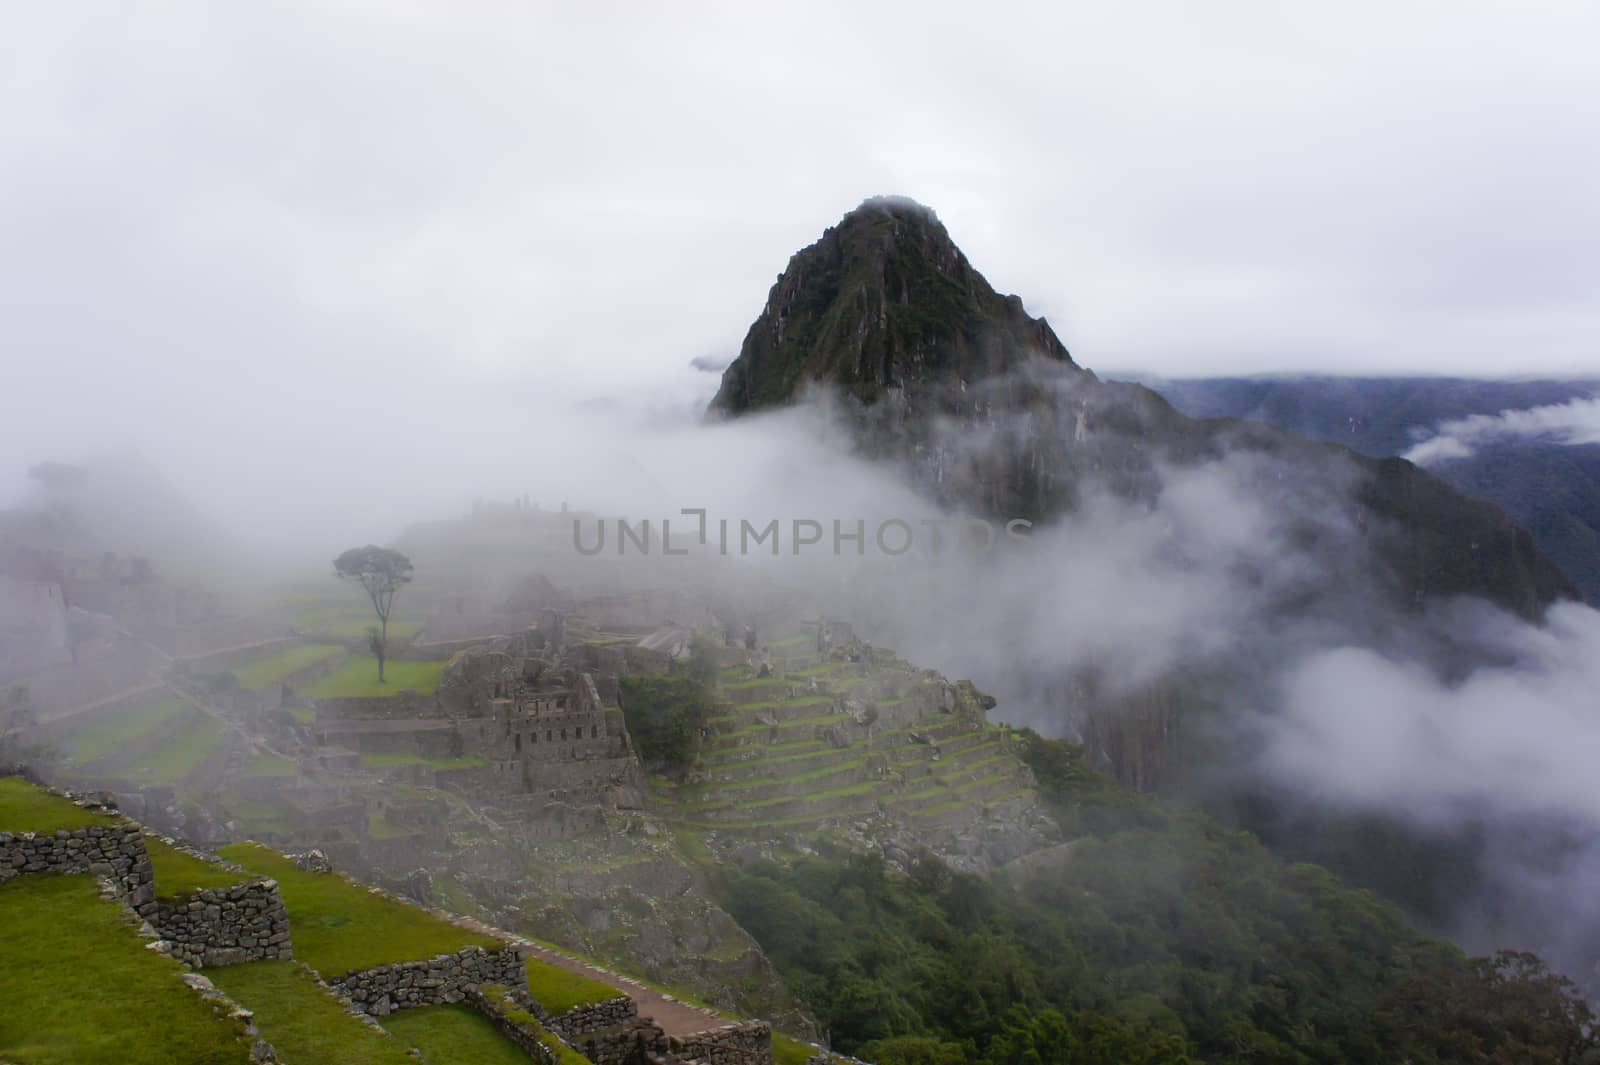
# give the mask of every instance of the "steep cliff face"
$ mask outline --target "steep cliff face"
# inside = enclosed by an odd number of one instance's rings
[[[1413,610],[1428,598],[1475,593],[1525,617],[1536,617],[1554,598],[1577,597],[1572,585],[1499,508],[1465,496],[1408,462],[1372,458],[1264,425],[1228,418],[1192,419],[1142,385],[1103,381],[1074,362],[1046,321],[1029,317],[1017,296],[1000,296],[967,260],[931,211],[907,199],[869,199],[789,261],[711,403],[713,414],[734,415],[795,402],[812,386],[832,391],[863,455],[903,464],[914,483],[945,505],[999,518],[1046,522],[1072,508],[1089,487],[1105,488],[1127,498],[1154,500],[1162,490],[1162,469],[1247,454],[1269,462],[1279,483],[1326,485],[1326,500],[1298,491],[1299,540],[1320,541],[1335,518],[1363,529],[1372,558],[1370,575],[1390,604]],[[1338,593],[1343,579],[1329,546],[1327,592]]]
[[[771,290],[765,308],[749,330],[737,359],[726,371],[712,408],[732,414],[788,403],[809,383],[829,383],[868,404],[890,391],[923,385],[968,382],[1013,370],[1035,356],[1077,371],[1065,348],[1044,320],[1028,316],[1018,296],[1000,296],[967,260],[932,211],[910,200],[884,197],[868,200],[823,234],[817,242],[795,254]]]

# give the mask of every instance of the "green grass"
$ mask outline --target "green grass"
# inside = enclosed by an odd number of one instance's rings
[[[516,1005],[509,997],[507,988],[491,984],[482,986],[481,991],[494,1008],[506,1019],[537,1034],[540,1041],[546,1049],[550,1051],[558,1065],[589,1065],[589,1059],[578,1053],[543,1027],[536,1017]]]
[[[115,754],[132,741],[160,727],[173,719],[191,704],[179,697],[137,705],[102,722],[92,724],[68,741],[70,760],[77,764],[91,763]]]
[[[466,1006],[454,1005],[437,1005],[402,1010],[383,1019],[382,1024],[402,1045],[422,1050],[427,1065],[529,1065],[529,1054],[500,1034],[491,1021]]]
[[[313,697],[334,698],[372,698],[392,695],[404,690],[413,689],[423,694],[430,694],[436,691],[445,661],[391,660],[385,664],[386,683],[378,684],[376,660],[369,656],[352,656],[335,672],[307,686],[304,693]]]
[[[178,733],[173,742],[151,755],[138,760],[130,769],[139,780],[170,784],[175,784],[199,769],[216,749],[222,737],[222,726],[215,718],[202,712],[196,712],[192,723]]]
[[[489,764],[487,760],[481,757],[472,755],[453,757],[428,758],[420,755],[396,752],[388,753],[364,754],[361,758],[363,768],[383,768],[406,765],[428,765],[441,770],[481,767]]]
[[[343,648],[338,645],[316,644],[292,647],[269,657],[249,663],[234,670],[233,675],[242,688],[254,690],[283,679],[343,652]]]
[[[145,838],[154,871],[156,889],[160,898],[167,899],[190,895],[200,888],[227,888],[252,880],[251,875],[232,871],[222,866],[190,855],[147,833]]]
[[[370,813],[368,817],[368,827],[371,838],[375,840],[398,838],[414,835],[416,830],[389,821],[384,815],[377,813]]]
[[[221,856],[253,872],[277,879],[290,917],[295,955],[330,980],[380,965],[426,959],[442,953],[452,953],[474,945],[496,950],[503,945],[496,940],[452,925],[423,910],[375,893],[341,874],[314,874],[299,869],[289,858],[258,844],[243,843],[222,847]]]
[[[558,1015],[576,1007],[614,999],[623,994],[615,987],[530,956],[526,960],[529,993],[552,1015]]]
[[[811,1057],[820,1052],[809,1044],[775,1031],[772,1034],[772,1048],[774,1065],[803,1065]]]
[[[285,1062],[334,1063],[341,1065],[417,1065],[406,1052],[407,1042],[387,1037],[346,1012],[341,1002],[319,985],[311,974],[290,960],[269,960],[208,970],[205,974],[231,997],[255,1013],[255,1021],[264,1038],[276,1048]],[[427,1059],[430,1065],[436,1061],[431,1052]]]
[[[101,899],[92,876],[25,875],[0,886],[0,943],[5,944],[0,972],[0,1060],[29,1065],[245,1065],[251,1058],[240,1026],[216,1012],[181,981],[182,965],[151,951],[136,934],[120,901]]]
[[[252,761],[244,770],[242,776],[250,778],[273,778],[295,776],[299,769],[295,761],[285,756],[273,754],[264,754]]]
[[[110,815],[80,807],[69,800],[45,791],[18,777],[0,777],[0,831],[16,833],[26,832],[51,833],[61,829],[75,829],[115,823],[117,819]]]

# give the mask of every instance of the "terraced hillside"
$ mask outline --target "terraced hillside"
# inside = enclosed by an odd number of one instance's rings
[[[654,791],[667,804],[663,814],[682,830],[766,838],[783,834],[813,835],[852,827],[911,838],[977,864],[998,864],[1038,845],[1049,835],[1049,821],[1039,812],[1031,773],[1012,748],[1010,729],[988,723],[984,697],[967,682],[952,684],[934,671],[919,669],[885,651],[857,643],[820,650],[816,626],[802,626],[767,645],[766,659],[778,666],[763,669],[755,656],[723,668],[718,687],[718,711],[710,720],[697,768],[680,784],[657,778]]]
[[[226,889],[270,875],[282,890],[294,928],[297,960],[257,960],[206,970],[206,981],[162,953],[151,952],[124,900],[105,893],[94,873],[66,874],[8,865],[0,883],[0,937],[6,945],[0,976],[0,1059],[20,1065],[109,1062],[176,1065],[248,1062],[256,1035],[274,1046],[282,1062],[339,1062],[348,1065],[406,1065],[422,1016],[398,1024],[400,1039],[357,1014],[327,985],[353,968],[420,960],[470,947],[498,948],[505,945],[494,936],[377,893],[338,874],[305,872],[283,856],[249,843],[229,849],[241,864],[217,861],[149,835],[146,840],[156,897],[179,906],[203,889]],[[92,810],[15,778],[0,778],[0,842],[128,824],[115,815]],[[536,960],[529,962],[530,984],[562,1010],[619,994],[587,976]],[[489,1025],[451,1019],[451,1052],[461,1061],[530,1060],[525,1053]],[[209,981],[253,1014],[253,1030],[227,1001],[203,997]]]

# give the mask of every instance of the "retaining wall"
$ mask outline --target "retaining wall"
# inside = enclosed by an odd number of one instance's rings
[[[0,883],[22,873],[92,874],[109,878],[128,899],[130,905],[143,916],[154,901],[153,871],[141,831],[138,826],[127,823],[112,823],[71,830],[62,829],[50,834],[22,833],[0,833]]]
[[[586,1033],[615,1027],[636,1019],[638,1015],[637,1005],[632,998],[625,995],[595,1003],[579,1006],[549,1019],[547,1026],[569,1042]]]
[[[669,1037],[669,1049],[674,1055],[707,1065],[773,1065],[771,1026],[763,1020],[732,1023],[680,1038]]]
[[[148,920],[169,947],[173,956],[195,968],[217,967],[264,959],[293,957],[288,916],[276,881],[264,880],[228,888],[199,890],[192,895],[174,900],[158,899]]]
[[[496,984],[517,987],[526,981],[520,948],[513,947],[492,951],[479,947],[470,947],[454,954],[443,954],[428,960],[381,966],[351,974],[330,984],[364,1012],[381,1017],[400,1009],[418,1006],[462,1002],[482,984]]]

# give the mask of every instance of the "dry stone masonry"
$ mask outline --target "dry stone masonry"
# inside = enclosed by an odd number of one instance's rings
[[[331,985],[364,1012],[381,1017],[400,1009],[428,1005],[462,1003],[475,990],[485,984],[517,986],[524,982],[523,957],[516,946],[492,952],[481,947],[470,947],[453,954],[443,954],[427,960],[381,966],[351,974]]]
[[[141,916],[154,900],[153,871],[141,831],[138,826],[126,823],[115,823],[47,833],[0,833],[0,883],[22,873],[91,874],[108,878]]]
[[[596,1003],[581,1005],[549,1019],[548,1026],[569,1042],[586,1033],[614,1028],[638,1018],[637,1005],[631,997],[624,995]]]
[[[172,900],[158,899],[148,920],[167,944],[172,956],[195,968],[216,967],[264,959],[293,957],[288,915],[275,880],[265,880],[229,888],[201,889],[189,897]]]
[[[675,1056],[707,1065],[772,1065],[772,1034],[770,1025],[763,1021],[745,1021],[732,1023],[681,1038],[669,1038],[669,1050]]]

